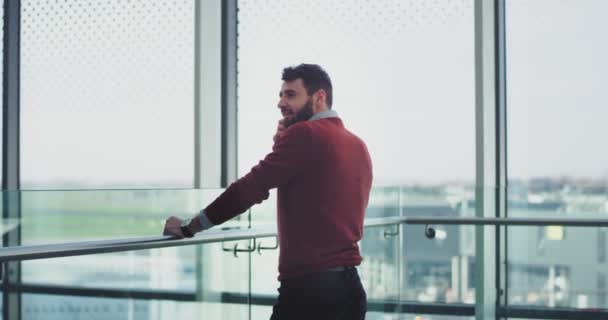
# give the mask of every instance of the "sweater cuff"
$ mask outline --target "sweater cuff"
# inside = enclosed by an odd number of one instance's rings
[[[209,219],[206,214],[204,209],[203,209],[200,211],[199,220],[202,227],[202,230],[205,230],[215,226]]]

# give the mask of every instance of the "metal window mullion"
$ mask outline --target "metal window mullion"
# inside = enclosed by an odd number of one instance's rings
[[[194,17],[195,21],[194,40],[194,158],[194,179],[193,187],[197,189],[221,187],[222,169],[222,54],[222,0],[194,0]],[[198,301],[207,300],[210,295],[203,285],[209,282],[211,253],[201,245],[195,247],[196,289],[196,297]]]
[[[496,81],[495,12],[495,2],[486,0],[475,0],[475,55],[476,147],[476,217],[495,217],[497,200],[496,196],[497,178],[496,103]],[[496,227],[490,227],[476,226],[476,262],[475,266],[476,282],[476,298],[475,313],[476,319],[481,320],[495,319],[496,315],[496,241]]]
[[[3,177],[2,186],[3,190],[12,191],[20,190],[20,173],[19,169],[20,153],[20,61],[20,1],[16,1],[4,0],[4,7],[3,74],[3,167],[2,171]]]
[[[21,219],[20,201],[20,80],[20,0],[4,0],[3,61],[3,146],[2,190],[3,219]],[[21,319],[21,294],[9,289],[10,285],[20,283],[21,277],[20,261],[2,263],[3,293],[3,319]],[[18,246],[21,242],[21,226],[17,227],[3,235],[3,246]]]
[[[237,0],[226,0],[222,2],[222,111],[222,157],[221,180],[221,186],[226,187],[238,178],[237,167],[237,147],[238,143],[237,130],[237,33]]]
[[[195,189],[208,188],[217,188],[221,187],[222,155],[221,141],[222,137],[222,51],[222,0],[195,0],[195,14],[194,57],[195,61],[194,80],[194,183]]]
[[[497,172],[496,217],[507,217],[508,193],[507,142],[507,116],[506,67],[506,13],[505,0],[496,0],[495,10],[496,36],[495,42],[496,54],[496,104],[497,108],[496,117],[496,132],[497,160],[496,164]],[[508,226],[496,229],[500,231],[497,235],[496,253],[497,259],[496,264],[496,284],[500,294],[497,300],[497,304],[508,305]]]

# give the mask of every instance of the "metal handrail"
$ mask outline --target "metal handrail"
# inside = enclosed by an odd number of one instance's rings
[[[583,219],[579,218],[525,218],[521,217],[503,218],[486,218],[464,217],[457,218],[435,217],[410,217],[404,219],[403,223],[410,224],[436,224],[459,225],[483,225],[506,226],[555,226],[584,227],[608,227],[608,218],[604,219],[598,218],[587,218]]]
[[[276,226],[269,226],[240,230],[211,230],[203,232],[193,238],[185,239],[176,239],[170,236],[144,237],[139,237],[119,239],[52,244],[19,246],[0,248],[0,263],[11,261],[29,260],[103,253],[118,252],[195,245],[200,244],[271,237],[277,236]],[[555,225],[579,227],[608,227],[608,219],[542,218],[484,218],[462,217],[451,218],[447,217],[389,217],[385,218],[370,218],[365,220],[364,227],[379,227],[399,224],[422,225],[440,224],[461,225],[526,226],[544,226]]]
[[[429,217],[400,217],[374,218],[366,219],[365,227],[384,226],[399,224],[422,225],[438,224],[447,225],[483,225],[506,226],[553,226],[551,225],[578,227],[608,227],[608,218],[604,219],[598,218],[525,218],[521,217],[505,218],[490,218],[460,217],[433,216]]]
[[[49,258],[73,256],[92,254],[129,251],[182,246],[228,241],[243,240],[276,236],[276,228],[270,227],[262,227],[243,230],[211,230],[201,233],[193,238],[181,239],[176,239],[171,236],[143,237],[138,237],[118,239],[52,244],[19,246],[0,248],[0,262],[42,259]]]

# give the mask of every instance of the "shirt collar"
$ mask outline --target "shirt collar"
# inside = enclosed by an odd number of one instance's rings
[[[311,121],[318,120],[327,118],[331,118],[338,117],[338,115],[336,111],[329,109],[315,114],[308,120]]]

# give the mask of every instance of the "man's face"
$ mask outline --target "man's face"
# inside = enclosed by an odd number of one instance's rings
[[[278,108],[280,109],[284,119],[284,124],[286,128],[300,121],[307,121],[314,114],[312,104],[312,97],[308,96],[306,89],[304,86],[302,79],[296,79],[292,81],[284,81],[279,95],[280,99],[278,103]]]

